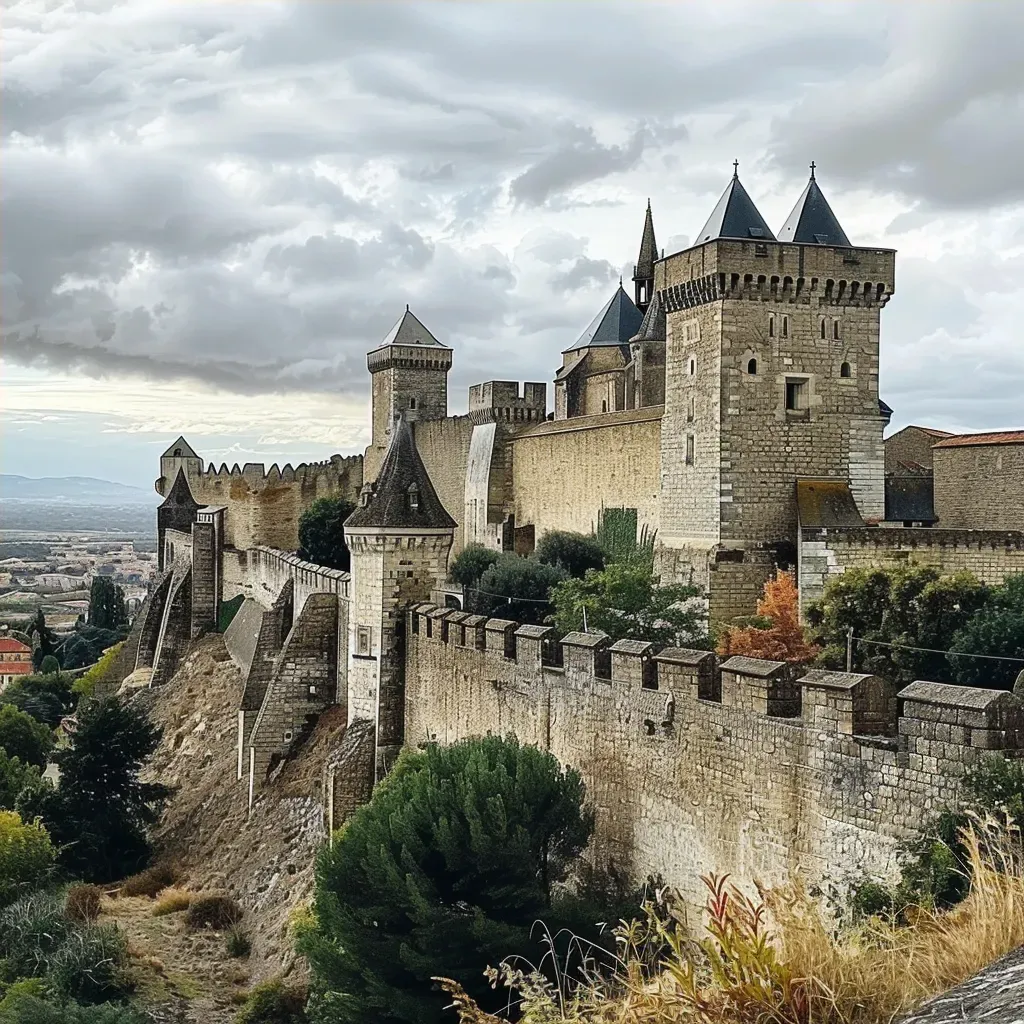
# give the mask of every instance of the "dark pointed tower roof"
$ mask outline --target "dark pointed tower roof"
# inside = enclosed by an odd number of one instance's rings
[[[364,487],[361,503],[346,520],[345,528],[378,528],[434,530],[455,528],[456,524],[439,499],[417,450],[411,427],[401,416],[395,423],[391,440],[375,483],[372,487]]]
[[[776,239],[738,178],[738,160],[734,165],[733,177],[708,220],[696,237],[694,244],[698,245],[713,239],[774,240]]]
[[[646,280],[654,277],[654,263],[657,258],[657,249],[650,200],[648,199],[644,225],[640,249],[635,269],[633,280]]]
[[[161,456],[166,458],[175,457],[183,457],[198,458],[197,454],[183,436],[179,436]]]
[[[422,323],[410,310],[407,304],[406,310],[382,341],[378,347],[382,348],[392,345],[418,345],[445,348]]]
[[[569,352],[592,347],[628,345],[629,341],[638,332],[644,316],[623,289],[620,281],[618,288],[612,297],[602,308],[573,346],[562,352]]]
[[[179,468],[172,486],[165,499],[160,505],[159,509],[188,509],[194,512],[202,506],[194,498],[190,489],[183,469]]]
[[[812,161],[810,178],[796,205],[779,232],[778,240],[782,242],[794,242],[804,244],[814,244],[848,246],[852,245],[816,182],[814,171],[815,165]]]
[[[657,291],[655,291],[649,304],[640,327],[632,341],[666,341],[666,315]]]

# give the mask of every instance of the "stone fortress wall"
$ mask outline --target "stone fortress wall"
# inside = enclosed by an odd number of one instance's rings
[[[409,611],[406,643],[406,746],[511,732],[581,770],[596,811],[595,854],[638,878],[654,871],[680,887],[695,911],[705,900],[698,876],[707,872],[729,872],[740,879],[779,882],[798,873],[809,882],[842,881],[845,870],[892,874],[897,846],[940,807],[956,803],[958,777],[985,752],[1024,755],[1024,707],[1008,693],[916,682],[899,693],[878,677],[815,670],[795,674],[784,664],[737,657],[719,664],[710,652],[665,649],[634,641],[613,643],[592,634],[571,634],[555,645],[551,629],[457,613],[427,604]]]

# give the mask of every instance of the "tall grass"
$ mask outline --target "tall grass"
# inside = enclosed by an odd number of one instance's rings
[[[799,884],[764,891],[750,900],[724,878],[708,877],[707,933],[697,940],[686,933],[670,896],[666,907],[645,906],[647,920],[619,926],[619,956],[612,970],[577,972],[574,980],[504,964],[492,980],[507,987],[523,1024],[665,1024],[684,1020],[702,1024],[881,1024],[963,981],[1002,955],[1024,944],[1024,868],[1020,828],[990,819],[975,822],[963,832],[969,862],[970,892],[963,902],[950,911],[916,910],[904,926],[882,917],[841,925]],[[482,1012],[455,982],[439,978],[463,1024],[506,1024],[502,1018]]]

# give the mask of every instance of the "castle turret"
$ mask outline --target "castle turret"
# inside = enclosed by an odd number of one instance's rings
[[[808,244],[850,246],[851,243],[820,189],[815,178],[815,163],[810,164],[811,173],[808,183],[778,235],[778,241]]]
[[[168,559],[165,556],[165,535],[168,529],[188,534],[196,520],[201,505],[194,498],[189,487],[184,467],[179,467],[167,496],[157,509],[158,551],[158,568],[162,572]]]
[[[635,293],[635,304],[642,313],[646,312],[654,291],[654,264],[657,258],[657,250],[650,199],[648,200],[640,249],[633,277]]]
[[[203,470],[203,462],[183,436],[179,436],[160,457],[160,476],[155,484],[155,488],[160,495],[166,497],[171,487],[175,482],[179,469],[184,470],[186,478],[196,479]]]
[[[367,475],[371,475],[388,445],[393,424],[400,415],[409,422],[443,419],[447,416],[447,376],[452,364],[452,350],[438,341],[407,306],[405,312],[377,348],[368,353],[367,363],[372,379],[372,442]]]
[[[376,721],[376,772],[378,779],[389,769],[402,746],[404,723],[404,610],[411,604],[429,600],[432,590],[444,579],[456,524],[438,497],[417,450],[409,422],[401,415],[392,428],[390,442],[375,483],[364,484],[359,505],[345,523],[345,539],[352,556],[352,573],[348,686],[349,720],[366,719]]]

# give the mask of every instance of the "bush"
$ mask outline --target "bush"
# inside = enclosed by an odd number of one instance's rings
[[[70,920],[84,924],[93,924],[100,915],[102,891],[99,887],[91,884],[78,884],[70,887],[67,892],[65,902],[65,913]]]
[[[112,679],[116,660],[124,646],[124,641],[109,648],[95,664],[72,684],[72,692],[81,696],[92,697],[98,684],[105,683]]]
[[[567,531],[550,531],[543,535],[534,552],[536,559],[543,563],[560,567],[571,577],[582,578],[589,569],[601,570],[605,564],[605,554],[596,538],[579,533]]]
[[[73,929],[52,955],[48,964],[47,977],[63,996],[88,1004],[99,1003],[125,997],[135,986],[127,970],[128,960],[127,941],[116,925],[102,925]]]
[[[304,1024],[308,1019],[305,1012],[306,995],[301,989],[285,985],[282,981],[275,979],[258,985],[252,989],[243,1006],[235,1018],[236,1024]]]
[[[468,590],[474,590],[478,586],[481,576],[496,562],[502,558],[501,552],[486,548],[477,542],[466,546],[452,561],[449,567],[449,577],[452,581],[461,585]],[[473,594],[467,594],[467,600],[472,603]]]
[[[54,739],[51,730],[26,713],[8,704],[0,706],[0,746],[10,758],[17,757],[22,763],[34,765],[41,769],[45,767],[54,744]]]
[[[26,787],[37,785],[40,779],[40,774],[37,768],[23,763],[18,757],[10,758],[4,750],[0,749],[0,809],[9,810],[15,810],[18,797]]]
[[[75,697],[72,693],[68,679],[58,675],[51,676],[31,675],[11,684],[0,694],[0,704],[18,708],[49,728],[55,728],[63,717],[74,707]]]
[[[252,944],[247,934],[238,927],[232,927],[228,932],[226,938],[226,949],[229,956],[236,958],[245,958],[250,955],[252,948]]]
[[[163,916],[188,910],[195,898],[192,893],[182,890],[166,891],[154,906],[152,912],[152,916]]]
[[[31,992],[11,992],[0,1004],[0,1024],[149,1024],[151,1019],[139,1011],[127,1006],[109,1003],[92,1006],[83,1006],[75,1002],[53,1003]]]
[[[346,571],[350,570],[350,554],[344,539],[344,522],[355,509],[354,504],[340,497],[324,497],[314,501],[300,516],[298,530],[301,556],[316,564]]]
[[[38,892],[21,898],[0,913],[0,963],[4,980],[43,976],[53,954],[73,929],[64,912],[64,900],[58,892]]]
[[[550,598],[552,588],[567,577],[563,569],[544,564],[534,559],[505,554],[485,571],[479,580],[479,591],[473,604],[474,610],[480,614],[516,620],[522,623],[542,623],[551,609]]]
[[[186,917],[186,927],[192,931],[205,929],[226,930],[239,923],[243,915],[242,909],[235,900],[225,894],[201,894],[192,898]]]
[[[26,825],[17,813],[9,811],[0,811],[0,907],[7,906],[26,894],[40,888],[50,876],[54,865],[55,854],[48,834],[45,828],[36,821]]]
[[[132,897],[141,896],[154,897],[167,888],[177,883],[180,879],[180,872],[176,866],[169,863],[163,862],[154,865],[126,879],[122,884],[119,890],[119,896]]]

